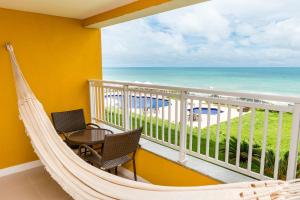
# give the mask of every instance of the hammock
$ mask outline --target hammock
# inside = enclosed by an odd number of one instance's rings
[[[220,199],[224,200],[253,199],[300,199],[300,180],[296,180],[288,182],[276,180],[272,181],[263,181],[215,185],[209,186],[187,187],[169,187],[137,182],[119,177],[106,172],[92,166],[87,163],[75,154],[62,140],[56,132],[42,105],[36,98],[25,79],[20,69],[15,56],[12,45],[8,43],[6,47],[9,53],[12,65],[18,99],[18,103],[20,118],[23,122],[28,136],[36,153],[47,170],[54,180],[68,193],[76,200],[122,199],[135,200],[144,200],[148,199],[163,200],[167,199],[194,200],[211,200]]]

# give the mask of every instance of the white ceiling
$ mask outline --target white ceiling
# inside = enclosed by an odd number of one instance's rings
[[[59,16],[79,19],[83,19],[103,12],[125,5],[137,0],[0,0],[0,7],[3,8],[25,11],[38,13]]]

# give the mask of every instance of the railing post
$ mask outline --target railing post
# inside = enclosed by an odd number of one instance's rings
[[[128,101],[128,85],[124,85],[123,87],[124,97],[123,106],[124,114],[123,118],[124,116],[124,122],[123,120],[125,131],[129,130],[129,116]]]
[[[295,178],[296,178],[297,163],[298,149],[299,142],[299,138],[300,130],[299,132],[300,126],[300,103],[295,103],[294,108],[292,120],[292,126],[290,144],[289,154],[288,163],[287,176],[287,180],[291,180]]]
[[[90,103],[90,114],[91,120],[89,120],[93,123],[95,123],[95,101],[94,86],[94,81],[89,81],[89,87]]]
[[[187,138],[186,131],[186,124],[187,116],[186,118],[187,103],[187,99],[186,97],[187,93],[186,91],[182,91],[181,93],[180,106],[180,121],[181,125],[180,130],[180,138],[179,155],[179,163],[183,164],[187,161],[186,154],[186,136]]]

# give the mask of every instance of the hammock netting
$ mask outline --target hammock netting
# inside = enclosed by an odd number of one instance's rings
[[[63,141],[58,135],[51,122],[42,105],[35,96],[25,79],[18,64],[11,44],[5,44],[10,56],[18,99],[18,105],[20,118],[23,122],[28,136],[36,153],[48,172],[57,183],[71,196],[77,200],[121,199],[136,200],[144,200],[148,199],[163,200],[179,199],[182,200],[217,200],[260,199],[300,199],[300,181],[296,180],[288,182],[278,180],[250,182],[205,186],[189,187],[177,187],[161,186],[145,183],[137,182],[119,177],[106,172],[94,167],[87,163],[74,153]]]

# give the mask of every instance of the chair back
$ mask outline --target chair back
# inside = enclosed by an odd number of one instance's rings
[[[57,112],[51,113],[52,120],[55,128],[58,133],[65,132],[65,133],[80,130],[82,130],[86,128],[86,126],[83,109],[76,109],[78,110],[74,110],[62,112]]]
[[[101,162],[103,162],[119,158],[127,155],[136,152],[141,135],[142,131],[142,128],[131,131],[125,132],[124,133],[107,135],[105,137],[103,149],[101,154],[102,158]]]

